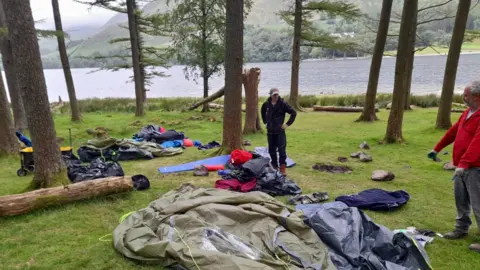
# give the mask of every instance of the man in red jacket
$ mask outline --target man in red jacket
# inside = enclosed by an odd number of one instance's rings
[[[435,160],[437,153],[447,146],[454,142],[453,151],[453,164],[457,167],[453,177],[454,183],[454,190],[456,206],[457,210],[456,225],[454,230],[444,235],[445,239],[459,239],[465,237],[468,233],[469,228],[472,223],[470,216],[472,208],[478,226],[480,229],[480,109],[480,81],[474,81],[464,89],[464,102],[469,108],[463,113],[458,122],[449,129],[440,141],[428,155],[428,157]],[[472,244],[469,248],[480,253],[480,244]]]

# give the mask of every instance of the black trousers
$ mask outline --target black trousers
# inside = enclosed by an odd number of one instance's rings
[[[284,130],[283,132],[276,134],[269,134],[267,135],[268,139],[268,146],[269,152],[271,159],[271,163],[273,167],[278,168],[278,164],[277,151],[278,151],[280,165],[286,165],[286,160],[287,156],[286,151],[286,135]]]

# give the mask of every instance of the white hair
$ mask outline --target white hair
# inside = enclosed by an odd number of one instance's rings
[[[468,84],[466,88],[469,88],[471,92],[472,95],[480,95],[480,80],[474,80]]]

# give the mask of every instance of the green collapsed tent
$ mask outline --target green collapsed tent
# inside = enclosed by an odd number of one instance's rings
[[[188,269],[228,270],[239,269],[336,269],[329,258],[327,247],[322,242],[316,233],[303,222],[302,212],[291,212],[286,206],[265,193],[259,192],[241,193],[211,188],[197,188],[187,183],[176,190],[172,190],[153,202],[147,207],[131,214],[113,232],[114,248],[128,258],[141,262],[153,263],[164,266],[175,266]]]

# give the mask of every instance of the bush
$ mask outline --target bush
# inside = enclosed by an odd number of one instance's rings
[[[108,98],[102,99],[95,98],[91,99],[79,100],[79,105],[81,112],[89,113],[90,112],[119,112],[134,113],[136,104],[134,98]],[[320,96],[310,95],[299,96],[299,102],[301,107],[310,108],[314,105],[329,106],[342,106],[363,107],[364,103],[365,95],[324,95]],[[181,111],[185,110],[191,105],[202,98],[186,98],[149,98],[145,108],[148,111]],[[438,107],[440,103],[440,97],[430,93],[430,95],[412,96],[410,98],[411,105],[417,106],[423,108]],[[392,98],[392,94],[378,94],[376,98],[376,105],[380,108],[385,108]],[[68,101],[57,111],[63,114],[70,113],[70,107]],[[463,104],[463,95],[454,95],[453,102]],[[213,102],[220,104],[224,103],[223,97]],[[259,97],[260,104],[267,100],[267,97]],[[285,95],[284,99],[288,100],[289,97]],[[245,102],[244,97],[241,101]]]

